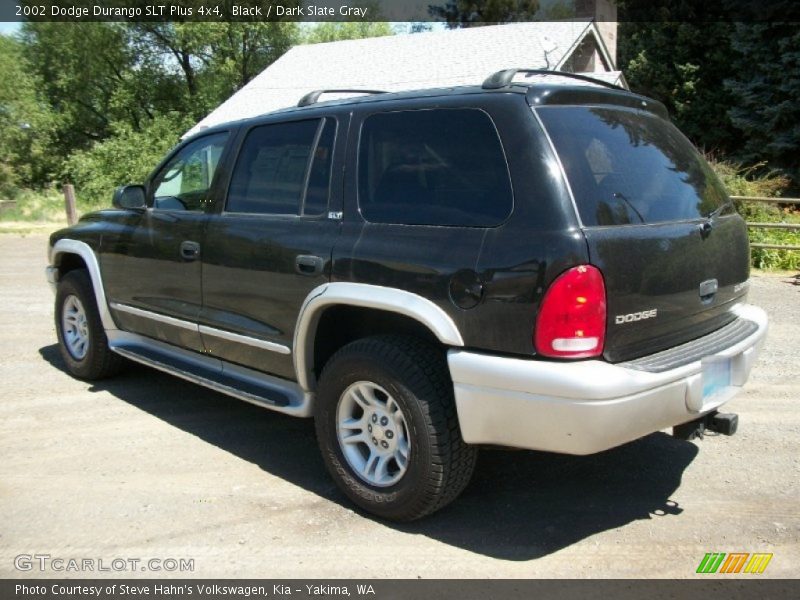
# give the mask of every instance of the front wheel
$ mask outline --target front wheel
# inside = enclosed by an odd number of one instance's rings
[[[59,349],[69,372],[80,379],[95,380],[111,376],[119,370],[123,359],[110,350],[98,309],[91,280],[87,272],[81,268],[68,272],[59,282],[56,295],[55,312],[55,322],[59,343]]]
[[[391,520],[411,521],[432,513],[455,499],[467,485],[473,472],[477,453],[475,448],[464,444],[460,434],[452,389],[443,352],[419,339],[403,336],[380,336],[357,340],[338,351],[326,365],[320,379],[315,419],[318,441],[327,467],[337,484],[352,501],[369,512]]]

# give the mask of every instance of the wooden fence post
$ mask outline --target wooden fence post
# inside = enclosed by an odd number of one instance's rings
[[[72,226],[78,221],[77,216],[76,201],[74,187],[72,184],[63,184],[63,191],[65,202],[66,213],[68,225]]]

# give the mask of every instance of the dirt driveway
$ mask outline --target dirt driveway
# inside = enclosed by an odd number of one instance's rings
[[[55,345],[51,293],[44,278],[46,236],[0,235],[0,576],[95,576],[107,573],[21,572],[13,564],[19,554],[100,560],[194,559],[194,572],[118,572],[125,576],[276,577],[467,577],[692,577],[705,552],[769,552],[775,555],[762,577],[800,577],[800,287],[789,277],[761,276],[753,278],[751,300],[769,311],[772,327],[766,347],[745,391],[728,406],[740,415],[740,433],[732,438],[708,437],[700,443],[677,441],[662,432],[594,457],[570,457],[531,452],[484,451],[473,483],[455,504],[423,522],[401,526],[382,523],[354,511],[328,478],[316,448],[312,424],[263,410],[146,368],[131,366],[121,377],[94,385],[67,376]]]

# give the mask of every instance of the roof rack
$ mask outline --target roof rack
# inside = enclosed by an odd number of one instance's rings
[[[482,85],[482,89],[501,89],[510,85],[515,76],[519,73],[523,73],[539,75],[557,76],[585,81],[604,86],[609,88],[627,91],[620,86],[588,76],[572,73],[557,71],[534,69],[528,69],[512,68],[498,71],[493,74],[484,81]]]
[[[370,94],[377,94],[388,93],[380,90],[368,90],[346,89],[324,89],[322,90],[315,90],[306,94],[298,101],[297,106],[302,107],[308,106],[316,103],[321,95],[332,93],[347,93]]]

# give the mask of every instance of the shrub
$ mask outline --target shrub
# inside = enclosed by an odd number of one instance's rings
[[[65,178],[75,184],[79,213],[110,206],[113,190],[120,185],[142,182],[180,137],[194,123],[182,115],[173,114],[155,118],[138,132],[126,125],[116,125],[112,136],[86,150],[73,152],[65,162]]]
[[[789,189],[790,181],[787,177],[773,173],[762,175],[755,174],[764,165],[756,165],[746,168],[734,163],[710,160],[712,166],[732,196],[780,197]],[[769,222],[796,223],[800,224],[800,214],[790,206],[783,207],[773,204],[739,201],[736,208],[748,222],[764,223]],[[753,248],[751,252],[751,263],[753,267],[764,269],[779,269],[794,270],[800,268],[800,251]],[[800,245],[800,230],[774,230],[759,228],[748,229],[750,242],[783,245]]]

